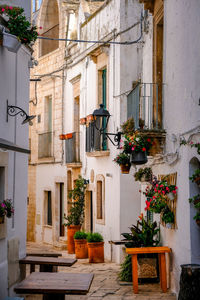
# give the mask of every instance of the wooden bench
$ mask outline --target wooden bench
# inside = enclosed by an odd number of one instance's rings
[[[61,253],[51,252],[29,252],[25,254],[27,255],[25,256],[32,256],[47,257],[59,257],[63,255]]]
[[[167,291],[167,285],[166,270],[166,266],[165,253],[170,253],[171,251],[172,250],[168,247],[143,247],[139,248],[126,248],[126,253],[131,255],[132,257],[132,268],[133,286],[133,290],[136,295],[138,292],[138,274],[137,259],[137,255],[140,254],[158,253],[159,259],[160,279],[161,288],[164,293],[168,292]]]

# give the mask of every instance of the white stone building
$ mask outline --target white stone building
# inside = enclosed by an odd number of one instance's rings
[[[18,106],[28,114],[29,110],[29,69],[28,67],[31,56],[31,52],[29,48],[21,46],[17,53],[10,52],[2,45],[0,45],[0,88],[1,92],[0,111],[0,201],[7,199],[12,199],[14,206],[14,216],[11,218],[5,218],[4,223],[0,225],[0,299],[4,299],[8,295],[12,296],[14,294],[13,289],[15,283],[19,280],[20,274],[18,259],[24,257],[26,253],[26,230],[27,208],[27,200],[28,156],[29,152],[28,127],[28,123],[22,125],[23,117],[18,114],[17,116],[7,116],[7,105]],[[31,15],[31,1],[24,0],[22,1],[0,1],[0,4],[14,5],[18,5],[24,8],[28,19]],[[1,17],[0,22],[2,25],[4,20]]]
[[[120,246],[109,245],[108,241],[121,239],[120,233],[127,232],[129,226],[135,222],[140,212],[140,203],[139,184],[134,182],[133,169],[129,175],[122,175],[119,167],[112,161],[120,151],[108,140],[102,147],[102,141],[90,122],[93,111],[99,107],[102,102],[111,115],[107,131],[113,134],[120,130],[120,126],[127,117],[127,94],[132,90],[134,82],[140,78],[141,70],[141,44],[134,44],[127,46],[116,44],[85,43],[71,42],[67,44],[65,77],[66,75],[65,96],[64,127],[66,133],[73,133],[73,137],[66,140],[65,158],[67,166],[68,190],[72,187],[79,171],[85,179],[90,179],[86,195],[85,228],[88,231],[100,232],[103,236],[105,241],[105,258],[120,263],[123,254]],[[140,17],[142,6],[136,1],[81,1],[79,11],[72,14],[71,25],[75,21],[78,39],[89,41],[100,40],[121,42],[137,40],[140,36]],[[93,10],[96,5],[95,12]]]

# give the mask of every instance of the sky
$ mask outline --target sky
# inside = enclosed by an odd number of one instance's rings
[[[33,12],[35,8],[35,0],[33,0]],[[41,5],[42,0],[39,0],[39,5]]]

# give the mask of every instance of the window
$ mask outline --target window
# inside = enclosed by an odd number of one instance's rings
[[[38,158],[52,157],[53,153],[52,155],[52,96],[47,96],[45,97],[44,108],[44,133],[38,135]]]
[[[96,180],[96,220],[97,218],[96,222],[100,224],[105,224],[105,179],[103,175],[97,175]]]
[[[102,181],[97,181],[97,219],[102,219],[103,215],[102,208]]]
[[[42,15],[40,25],[43,29],[43,31],[41,35],[45,37],[59,38],[59,17],[57,1],[53,0],[48,0],[50,1],[46,1],[46,5],[43,5],[42,10]],[[53,51],[59,47],[59,41],[45,40],[40,40],[40,56],[46,55],[47,54]]]
[[[51,191],[45,191],[45,225],[53,226],[52,225],[52,206]]]

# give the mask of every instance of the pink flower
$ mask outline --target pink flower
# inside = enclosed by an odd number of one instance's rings
[[[133,148],[130,150],[134,151],[135,149],[135,147],[131,147]]]
[[[155,195],[154,197],[153,195],[153,199],[156,199]]]
[[[157,192],[157,189],[154,189],[155,192]]]
[[[156,184],[156,188],[157,187],[160,185]]]
[[[161,193],[161,190],[158,190],[158,193]]]
[[[12,10],[14,8],[11,6],[9,6],[9,9]]]
[[[176,194],[176,190],[173,190],[172,193]]]
[[[162,183],[160,186],[161,187],[163,187]]]
[[[178,189],[177,185],[175,188],[176,189]]]
[[[145,146],[144,148],[143,146],[142,151],[145,152],[146,150]]]
[[[40,26],[39,29],[42,29],[44,27]]]
[[[191,145],[194,144],[192,140],[190,143]]]
[[[166,187],[166,191],[169,191],[169,189],[170,188]]]
[[[165,191],[162,191],[163,195],[165,194]]]
[[[2,8],[2,12],[6,11],[4,10],[6,9]]]
[[[6,10],[7,9],[10,7],[6,6]]]

